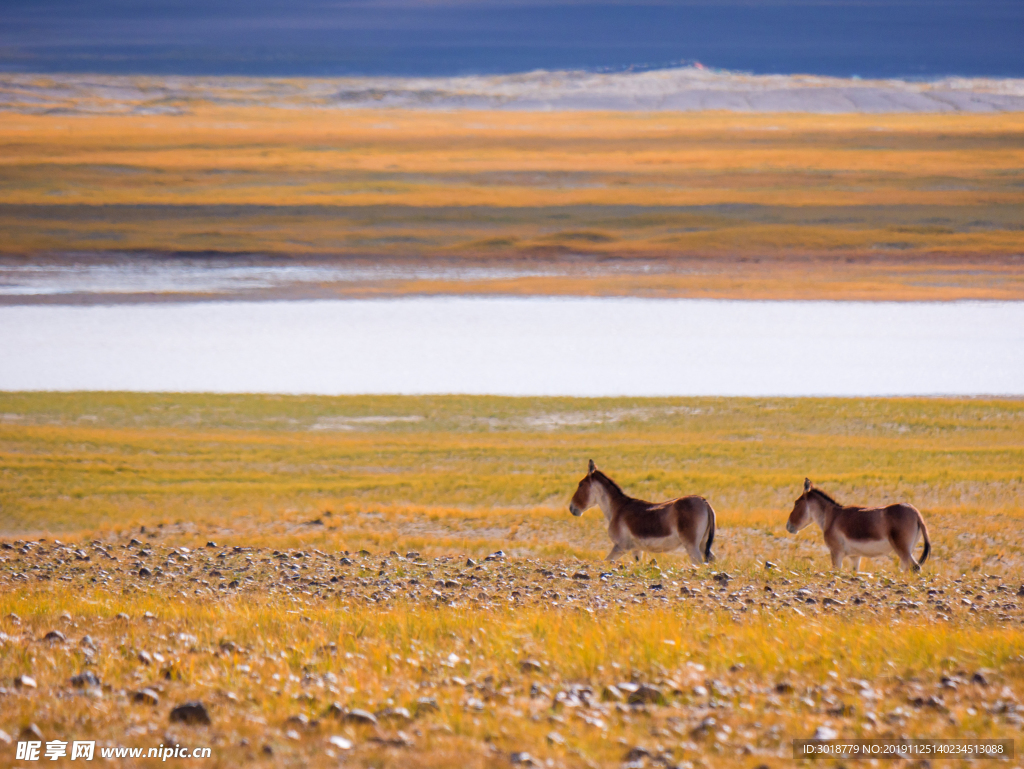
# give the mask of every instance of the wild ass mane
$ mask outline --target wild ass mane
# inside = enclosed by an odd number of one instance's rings
[[[625,496],[625,493],[619,485],[602,471],[595,469],[592,475],[594,478],[609,486],[619,494]]]
[[[818,495],[826,501],[834,505],[842,507],[841,503],[839,503],[833,498],[828,494],[816,487],[813,487],[807,494],[814,495]]]

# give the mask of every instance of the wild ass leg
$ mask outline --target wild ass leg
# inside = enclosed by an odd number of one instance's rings
[[[684,546],[694,564],[699,565],[703,565],[703,560],[700,548],[696,544],[690,543],[684,544]]]
[[[920,571],[921,567],[912,554],[912,550],[916,537],[911,538],[905,536],[900,532],[895,532],[890,537],[890,542],[893,548],[900,560],[904,569],[908,571]]]
[[[838,571],[842,571],[843,561],[846,555],[840,550],[836,549],[830,551],[833,568]]]
[[[623,554],[629,551],[630,548],[624,547],[620,544],[616,543],[610,553],[606,556],[605,560],[609,561],[614,560]]]
[[[710,535],[710,526],[706,531],[704,536],[697,549],[697,554],[698,562],[705,562],[710,563],[716,560],[714,553],[708,553],[706,559],[704,557],[704,553],[708,552],[707,548],[709,533]],[[691,552],[691,558],[693,555]]]
[[[858,556],[852,556],[851,559],[853,567],[853,571],[856,573],[861,571],[862,557]]]

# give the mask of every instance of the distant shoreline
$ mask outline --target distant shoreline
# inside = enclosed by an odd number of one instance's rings
[[[544,112],[551,111],[695,112],[855,114],[1024,112],[1024,78],[857,79],[810,75],[755,75],[696,66],[616,72],[577,70],[449,77],[353,77],[319,78],[16,73],[0,71],[0,112],[23,114],[140,115],[185,115],[202,106],[263,107],[290,109],[392,109]]]
[[[434,256],[233,254],[143,253],[39,254],[22,257],[0,256],[0,306],[99,306],[238,301],[253,302],[440,297],[633,297],[657,299],[705,299],[763,301],[855,301],[894,302],[1024,301],[1024,257],[1011,254],[849,255],[838,260],[834,255],[795,254],[762,256],[711,254],[664,257],[575,254],[525,257],[521,255]]]

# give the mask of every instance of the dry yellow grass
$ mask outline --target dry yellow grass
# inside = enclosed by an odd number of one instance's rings
[[[5,203],[52,204],[57,193],[63,204],[178,204],[492,206],[638,205],[643,206],[737,204],[808,206],[895,205],[1019,205],[1024,199],[1015,170],[1024,160],[1019,138],[1024,126],[1022,115],[798,115],[707,113],[536,113],[286,110],[203,106],[180,116],[6,116],[2,130]]]
[[[716,113],[529,113],[293,110],[196,105],[190,114],[173,116],[7,115],[0,127],[0,250],[8,254],[77,251],[251,252],[332,257],[353,255],[432,260],[447,258],[507,261],[571,254],[647,259],[685,260],[659,278],[579,274],[469,285],[404,282],[361,289],[394,292],[464,291],[565,293],[645,293],[662,295],[921,299],[1020,298],[1021,209],[1022,115],[751,115]]]
[[[1017,596],[1024,560],[1024,402],[970,400],[518,399],[483,397],[306,397],[88,393],[0,393],[0,730],[14,737],[34,722],[47,740],[95,739],[100,745],[212,747],[208,766],[312,766],[505,767],[517,751],[551,767],[619,766],[632,748],[641,764],[696,768],[792,766],[790,741],[826,724],[845,737],[1020,737],[1024,688],[1024,598]],[[576,520],[563,508],[590,456],[635,494],[655,498],[691,491],[707,495],[719,511],[716,564],[698,569],[672,555],[605,568],[607,539],[595,510]],[[820,534],[785,535],[783,520],[806,473],[844,500],[906,499],[921,507],[929,523],[934,552],[921,575],[900,574],[884,559],[871,564],[874,574],[830,575]],[[209,727],[170,723],[169,709],[190,698],[204,701],[213,719]],[[354,708],[379,713],[378,726],[359,726],[342,718]],[[629,685],[656,686],[650,702],[629,704]],[[70,678],[92,670],[101,685],[76,688]],[[156,692],[157,705],[133,700],[144,687]],[[334,735],[354,743],[344,751],[327,741]],[[0,763],[14,753],[0,738]],[[36,688],[14,684],[28,674]],[[66,640],[42,640],[57,629]],[[482,560],[500,547],[505,558]]]
[[[373,532],[375,546],[427,511],[444,518],[453,535],[480,539],[479,550],[502,546],[508,526],[517,525],[525,555],[532,541],[595,554],[605,545],[599,526],[581,527],[564,515],[565,500],[591,457],[636,496],[657,500],[692,491],[709,497],[725,525],[769,526],[787,512],[806,475],[844,500],[879,502],[897,497],[920,507],[927,515],[1020,516],[1024,507],[1024,405],[1019,401],[920,399],[526,399],[483,397],[319,397],[0,393],[0,448],[4,481],[0,496],[7,533],[61,533],[85,529],[182,522],[231,528],[237,520],[245,537],[250,524],[291,526],[327,508],[353,517],[344,526],[350,547],[362,546],[356,532]],[[395,516],[387,530],[377,518],[361,524],[357,513],[385,509]],[[1019,568],[1020,546],[1010,545],[1008,568]],[[482,538],[471,534],[474,527],[491,532]]]

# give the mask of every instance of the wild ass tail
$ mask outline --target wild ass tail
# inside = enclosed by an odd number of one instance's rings
[[[712,545],[715,537],[716,521],[716,516],[714,511],[710,504],[706,502],[709,519],[709,525],[707,542],[705,548],[704,554],[705,558],[705,562],[710,563],[716,559],[712,552]]]
[[[924,539],[924,548],[921,557],[918,562],[919,565],[923,565],[929,556],[931,551],[931,547],[927,529],[923,518],[919,513],[919,518],[918,522]]]

